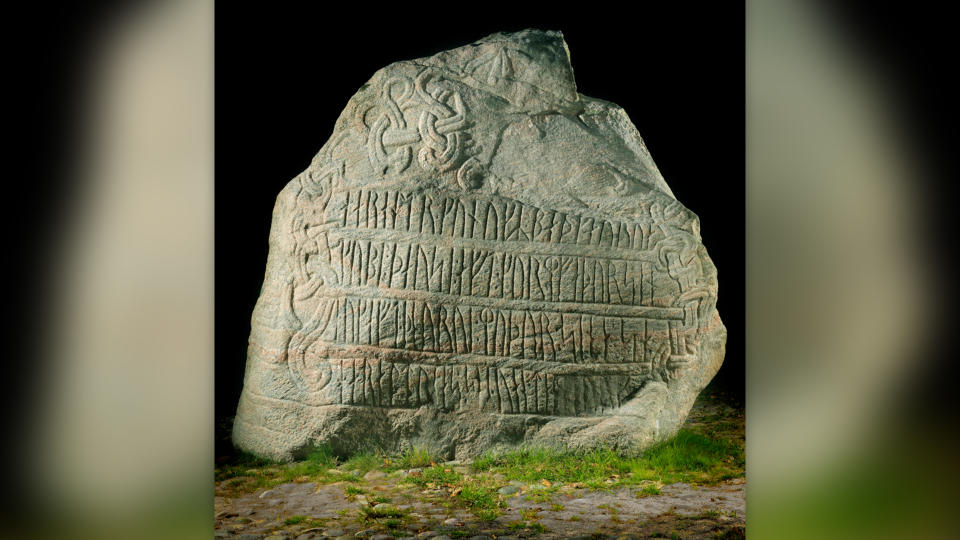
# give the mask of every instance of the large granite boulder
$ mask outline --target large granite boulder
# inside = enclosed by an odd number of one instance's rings
[[[700,240],[698,218],[675,199],[626,113],[615,104],[577,94],[567,46],[559,32],[526,31],[496,35],[431,57],[392,64],[378,71],[349,101],[330,138],[307,168],[282,190],[275,205],[265,279],[253,316],[244,387],[233,428],[237,447],[276,459],[293,459],[316,445],[329,445],[339,454],[375,448],[393,452],[417,445],[457,459],[523,443],[587,449],[601,444],[631,453],[676,434],[696,397],[722,365],[726,332],[716,311],[717,272]]]

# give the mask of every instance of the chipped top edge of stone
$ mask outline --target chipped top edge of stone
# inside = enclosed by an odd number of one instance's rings
[[[395,61],[377,70],[371,80],[394,66],[404,64],[428,64],[436,60],[438,56],[486,44],[509,43],[516,45],[520,50],[529,49],[531,45],[539,42],[545,44],[556,44],[563,53],[563,56],[553,56],[560,62],[552,68],[559,67],[567,78],[570,86],[568,90],[571,95],[570,99],[575,102],[579,97],[571,61],[570,51],[562,32],[558,30],[544,30],[533,28],[528,28],[516,31],[505,31],[492,33],[474,41],[437,52],[432,55]],[[546,49],[542,48],[538,50],[542,54]],[[543,68],[548,66],[538,62]],[[564,92],[557,92],[558,96]]]
[[[538,40],[544,42],[558,42],[565,54],[565,62],[568,68],[570,65],[570,51],[562,32],[558,30],[544,30],[533,28],[528,28],[516,31],[506,31],[496,32],[485,36],[472,42],[436,53],[453,51],[467,47],[491,43],[513,43],[520,47],[533,43]]]
[[[504,42],[523,43],[522,38],[529,36],[534,36],[560,42],[567,55],[567,60],[569,60],[569,50],[562,32],[558,30],[544,30],[533,28],[528,28],[518,31],[510,31],[496,32],[488,35],[473,42],[473,44]]]

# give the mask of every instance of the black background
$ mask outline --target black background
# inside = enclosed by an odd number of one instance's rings
[[[670,8],[645,3],[642,16],[606,16],[545,14],[527,17],[490,17],[415,9],[385,13],[371,6],[334,16],[328,9],[251,10],[220,2],[216,11],[216,412],[222,431],[228,428],[241,391],[251,314],[263,281],[272,208],[277,194],[288,181],[304,169],[332,132],[333,124],[351,96],[380,68],[394,61],[422,57],[469,43],[494,32],[532,28],[560,30],[568,43],[579,92],[622,105],[639,130],[655,161],[679,201],[700,216],[703,240],[719,271],[719,310],[729,332],[726,359],[714,383],[738,397],[744,393],[744,12],[717,4],[701,4],[694,13],[684,6]]]

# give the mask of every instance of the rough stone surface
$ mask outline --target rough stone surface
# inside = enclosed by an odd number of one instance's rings
[[[348,103],[331,136],[307,169],[281,190],[275,205],[265,279],[253,316],[244,387],[232,433],[237,447],[275,459],[292,460],[316,445],[327,444],[342,455],[374,447],[393,452],[422,445],[448,459],[466,459],[488,449],[528,443],[587,449],[602,444],[632,453],[675,434],[699,393],[717,372],[723,359],[726,331],[716,311],[717,273],[700,239],[698,218],[675,199],[626,113],[616,105],[577,93],[566,44],[559,32],[525,31],[493,36],[428,58],[394,63],[378,71]]]
[[[571,538],[584,534],[589,538],[617,538],[629,533],[641,538],[670,537],[675,530],[681,538],[718,538],[728,528],[742,528],[746,520],[746,485],[743,479],[713,485],[695,487],[681,483],[664,485],[660,495],[637,497],[637,488],[620,487],[613,490],[567,489],[555,493],[548,501],[527,497],[513,498],[501,507],[503,514],[492,522],[472,516],[447,524],[449,509],[442,506],[449,498],[421,501],[417,490],[396,492],[394,496],[408,500],[429,518],[413,523],[414,515],[408,513],[410,536],[421,538],[435,538],[442,536],[457,538],[479,535],[495,536],[500,539],[513,535],[532,537],[532,531],[515,531],[510,526],[520,521],[530,521],[531,513],[549,532],[536,538]],[[282,492],[285,499],[283,509],[268,506],[254,494],[214,498],[215,509],[230,509],[232,514],[251,507],[257,518],[251,522],[240,524],[236,518],[215,519],[216,531],[239,527],[237,535],[257,533],[259,538],[273,534],[295,535],[278,530],[288,516],[299,515],[331,521],[322,532],[320,538],[361,537],[369,525],[358,526],[351,502],[345,497],[339,485],[322,485],[315,489],[287,489]],[[371,536],[385,533],[381,526]],[[656,524],[662,521],[669,525],[662,528]],[[598,531],[604,536],[591,536]],[[341,514],[345,508],[351,512]]]

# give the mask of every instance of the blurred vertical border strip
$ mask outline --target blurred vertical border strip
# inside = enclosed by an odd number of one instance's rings
[[[48,46],[75,50],[62,65],[38,65],[38,69],[76,72],[75,86],[45,89],[74,108],[66,113],[77,125],[57,127],[73,134],[61,160],[66,197],[52,227],[49,269],[38,269],[45,306],[29,338],[40,357],[39,385],[26,397],[32,417],[26,434],[27,463],[8,463],[28,480],[19,498],[25,510],[0,527],[0,538],[211,538],[213,523],[212,474],[213,452],[213,0],[167,0],[98,6],[97,15],[64,20],[75,10],[50,5],[36,19],[48,21],[41,38]],[[82,40],[53,43],[60,25],[91,25]]]
[[[907,49],[920,35],[936,36],[935,12],[903,7],[890,8],[894,33],[880,34],[887,48],[863,39],[849,18],[827,3],[795,0],[748,0],[746,5],[747,321],[747,419],[748,533],[751,538],[956,538],[956,448],[941,413],[931,422],[942,394],[928,392],[928,380],[949,376],[939,345],[945,283],[936,268],[949,268],[952,262],[934,261],[938,232],[936,200],[940,169],[917,130],[917,104],[936,95],[916,80],[908,80],[902,68],[936,60],[934,49]],[[872,5],[862,11],[876,14],[884,8]],[[896,57],[882,52],[891,48],[899,53]]]

